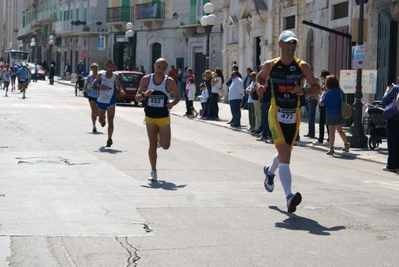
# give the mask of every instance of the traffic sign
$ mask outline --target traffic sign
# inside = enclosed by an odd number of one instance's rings
[[[364,63],[365,51],[365,47],[364,45],[360,45],[358,46],[353,46],[352,49],[352,69],[363,69]]]
[[[354,94],[356,90],[357,72],[357,70],[341,70],[340,73],[340,81],[341,89],[346,93]],[[377,70],[362,70],[362,93],[369,94],[376,94],[377,78]]]
[[[58,47],[57,50],[58,53],[61,53],[62,50],[61,47]]]
[[[81,55],[81,57],[85,59],[89,58],[90,54],[88,50],[82,50]]]

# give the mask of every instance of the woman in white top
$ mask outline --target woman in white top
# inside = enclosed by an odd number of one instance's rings
[[[213,77],[211,83],[210,104],[210,114],[214,115],[213,116],[212,118],[207,118],[210,119],[214,119],[218,120],[219,118],[218,114],[219,112],[218,104],[219,96],[219,90],[221,90],[222,86],[224,83],[224,79],[223,72],[219,69],[217,68],[213,74]]]

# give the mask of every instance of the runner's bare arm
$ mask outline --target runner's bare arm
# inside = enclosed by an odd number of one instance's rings
[[[120,91],[119,92],[122,94],[120,95],[125,95],[124,89],[123,91],[121,84],[120,83],[119,76],[120,78],[119,74],[116,74],[115,79],[117,87],[116,89]]]
[[[145,96],[144,94],[147,90],[147,86],[149,81],[149,75],[146,75],[141,79],[138,90],[136,94],[135,99],[138,102],[142,101],[146,98],[145,97],[150,95],[148,92]]]
[[[302,63],[302,71],[305,78],[309,84],[310,86],[306,93],[306,95],[311,96],[316,96],[320,94],[321,90],[321,88],[315,77],[311,68],[309,64],[305,62],[306,63]],[[303,88],[301,88],[302,90],[303,92]]]
[[[166,90],[173,93],[174,99],[173,101],[166,104],[166,106],[168,109],[172,109],[180,100],[180,94],[179,94],[175,80],[172,78],[168,77],[167,86],[168,86],[170,90]]]
[[[267,88],[267,86],[266,82],[269,77],[270,73],[270,61],[266,61],[262,66],[261,71],[257,74],[256,79],[257,94],[259,95],[263,95]]]
[[[98,85],[99,81],[100,81],[102,74],[98,74],[96,78],[92,84],[92,89],[97,90],[104,90],[99,86]]]

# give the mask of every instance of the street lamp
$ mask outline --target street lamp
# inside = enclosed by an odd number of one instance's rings
[[[34,50],[36,45],[35,40],[35,38],[32,38],[31,41],[30,45],[32,48],[32,62],[35,62],[34,58],[35,60],[34,54],[35,50]]]
[[[18,47],[19,45],[19,50],[23,51],[22,50],[23,44],[22,40],[19,40]]]
[[[216,19],[215,15],[211,14],[214,12],[214,5],[211,3],[206,3],[203,7],[204,12],[208,15],[201,17],[200,21],[201,25],[205,28],[207,36],[206,51],[206,68],[211,69],[209,60],[210,50],[210,34],[212,30],[212,28],[215,24],[216,23]]]
[[[132,62],[133,56],[132,41],[134,34],[133,28],[133,24],[130,22],[129,21],[126,25],[127,32],[126,30],[125,35],[125,37],[128,38],[129,44],[129,51],[130,49],[129,58],[129,70],[132,70],[133,66]]]
[[[362,122],[362,108],[363,104],[362,104],[361,100],[363,96],[362,91],[362,69],[357,69],[357,78],[355,96],[355,106],[354,119],[353,126],[351,126],[351,132],[352,136],[351,141],[351,146],[357,148],[367,148],[367,137],[364,133],[364,128]],[[363,45],[363,31],[364,9],[364,4],[368,4],[368,0],[356,0],[356,4],[360,6],[359,15],[358,40],[357,45]]]
[[[54,38],[51,34],[49,37],[48,45],[49,43],[50,49],[49,48],[50,52],[49,63],[52,62],[52,49],[54,42]]]
[[[9,45],[9,50],[12,50],[12,42],[10,42]]]

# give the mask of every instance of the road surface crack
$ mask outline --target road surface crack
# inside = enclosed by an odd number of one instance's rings
[[[128,238],[126,237],[115,237],[116,240],[121,246],[123,248],[127,251],[129,256],[127,260],[127,266],[125,267],[136,267],[139,260],[142,258],[137,255],[138,249],[134,247],[128,242]]]

